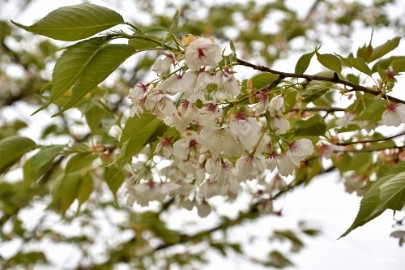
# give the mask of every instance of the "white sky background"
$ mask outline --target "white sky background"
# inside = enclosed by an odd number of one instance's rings
[[[263,218],[256,222],[235,230],[235,238],[243,239],[245,234],[255,232],[259,235],[263,232],[267,235],[271,228],[295,227],[297,220],[305,220],[322,230],[323,234],[315,238],[306,238],[307,247],[297,255],[290,258],[297,264],[293,269],[379,269],[383,270],[405,269],[405,248],[399,248],[396,240],[389,237],[393,225],[392,212],[387,212],[364,226],[357,229],[344,238],[336,241],[337,237],[347,229],[357,214],[360,198],[346,193],[337,173],[331,173],[316,179],[308,186],[290,193],[286,197],[279,200],[277,204],[283,208],[284,216],[279,219],[271,217]],[[15,11],[11,8],[3,7],[0,11],[0,17],[12,19],[27,25],[41,18],[51,11],[60,6],[80,3],[82,1],[57,0],[36,0],[23,12]],[[211,263],[203,269],[262,269],[246,263],[236,256],[225,258],[213,254]],[[299,55],[275,63],[274,68],[284,71],[293,71],[294,67]],[[355,49],[370,40],[370,29],[365,30],[359,30],[353,45]],[[108,6],[123,14],[124,18],[132,16],[135,10],[128,9],[127,1],[118,2],[117,6],[113,5]],[[394,34],[387,31],[380,31],[376,29],[374,36],[374,44],[379,44],[388,39],[393,38]],[[313,1],[289,0],[289,5],[294,6],[304,14]],[[325,40],[320,52],[327,53],[333,52],[336,48],[334,40]],[[397,54],[405,51],[405,40],[401,40],[400,48],[396,50]],[[400,12],[405,10],[405,3],[402,1],[402,8],[392,9],[392,12]],[[401,87],[396,88],[400,90],[404,90],[404,78],[399,78]],[[405,99],[403,91],[393,94],[397,97]],[[180,226],[176,222],[176,216],[173,216],[173,226]],[[107,5],[102,1],[90,1],[96,4]],[[307,73],[319,71],[312,66]],[[34,116],[33,121],[38,121],[39,116]],[[206,0],[210,3],[218,3],[218,1]],[[255,253],[260,253],[260,249],[251,251]],[[210,219],[201,222],[206,225]],[[268,246],[264,241],[261,246]],[[9,5],[13,5],[13,1],[9,1]],[[24,107],[18,109],[24,112]],[[194,218],[198,215],[191,214]],[[229,209],[222,209],[223,212]]]

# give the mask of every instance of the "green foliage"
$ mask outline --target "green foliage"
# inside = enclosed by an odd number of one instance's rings
[[[26,137],[18,136],[12,136],[4,139],[0,141],[0,173],[3,173],[9,168],[13,165],[26,153],[31,150],[35,148],[36,146],[35,142],[30,139]]]
[[[13,22],[15,25],[27,31],[37,34],[46,36],[54,39],[68,41],[73,41],[87,38],[102,31],[110,28],[118,24],[124,23],[122,16],[116,12],[104,7],[86,3],[82,4],[64,7],[59,8],[53,11],[36,23],[30,26],[25,26],[19,23]]]
[[[326,124],[324,119],[319,115],[315,115],[310,118],[306,120],[301,120],[296,122],[294,128],[295,132],[294,135],[297,136],[303,136],[301,137],[310,136],[324,136],[326,131]]]
[[[390,52],[396,48],[397,48],[401,39],[402,38],[398,37],[389,40],[383,44],[376,47],[372,49],[372,52],[367,60],[368,63],[372,62],[382,57]]]
[[[52,201],[50,205],[51,208],[55,208],[63,214],[64,214],[74,201],[76,199],[78,199],[80,205],[87,200],[93,190],[92,163],[97,157],[97,156],[87,153],[79,153],[70,158],[67,164],[63,175],[60,175],[52,190]]]
[[[307,69],[313,56],[315,55],[315,51],[310,53],[304,54],[302,55],[297,62],[295,68],[295,73],[301,74],[305,73],[305,72]]]
[[[277,79],[278,77],[277,75],[270,73],[263,72],[255,75],[251,78],[252,83],[252,87],[258,89],[262,89],[271,85],[271,83]]]
[[[138,117],[136,116],[131,118],[127,121],[124,129],[122,135],[120,143],[123,147],[122,153],[119,158],[120,159],[128,160],[134,155],[140,152],[146,144],[155,133],[162,124],[162,121],[158,119],[153,115],[149,113],[145,113]]]
[[[364,59],[360,58],[356,58],[352,56],[346,57],[346,58],[339,56],[342,61],[346,66],[355,68],[356,69],[361,72],[370,76],[371,76],[373,72],[372,71],[368,66]]]
[[[58,60],[55,65],[53,72],[52,83],[52,90],[50,99],[50,103],[64,94],[75,84],[82,73],[86,68],[90,62],[101,48],[108,40],[103,37],[98,37],[80,42],[72,46],[68,47]]]
[[[42,175],[46,172],[56,156],[60,154],[64,147],[65,146],[59,145],[54,145],[42,149],[36,154],[24,163],[23,167],[24,183],[25,186],[28,187]]]
[[[65,111],[79,103],[91,90],[104,80],[121,64],[134,53],[133,47],[123,44],[107,44],[99,49],[89,60],[86,64],[84,68],[80,73],[72,89],[72,95],[64,106],[61,112]]]
[[[325,67],[336,72],[340,73],[342,69],[342,65],[340,59],[336,56],[332,54],[321,54],[317,52],[316,51],[317,60]]]
[[[396,210],[400,210],[404,207],[405,203],[405,162],[401,162],[389,169],[385,175],[372,184],[368,191],[365,194],[361,202],[358,214],[353,223],[340,237],[344,237],[345,236],[355,229],[374,219],[388,209]]]

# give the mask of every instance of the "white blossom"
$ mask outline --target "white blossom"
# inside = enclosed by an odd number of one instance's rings
[[[172,155],[173,149],[171,145],[171,138],[169,137],[163,137],[161,141],[157,144],[155,151],[157,153],[162,153],[162,156],[166,158],[168,158]]]
[[[205,126],[207,127],[203,128],[200,134],[200,140],[201,144],[207,148],[213,155],[218,155],[223,153],[227,156],[231,157],[238,156],[243,153],[244,149],[243,147],[232,134],[229,128],[225,127],[209,126]]]
[[[254,103],[253,109],[255,112],[255,116],[259,116],[265,113],[267,110],[269,106],[269,101],[267,95],[267,94],[260,92],[255,96],[258,98],[258,101],[255,105]]]
[[[271,116],[275,116],[276,115],[284,112],[284,99],[282,95],[277,95],[270,100],[269,105],[269,109]]]
[[[204,201],[201,203],[196,205],[197,209],[197,212],[200,217],[205,217],[209,215],[211,211],[211,208],[209,204],[205,201]]]
[[[322,143],[320,145],[320,151],[322,156],[326,158],[330,159],[331,157],[334,153],[334,151],[341,151],[345,149],[343,148],[345,147],[332,144]]]
[[[253,179],[263,172],[265,168],[264,162],[264,158],[262,156],[258,156],[249,154],[250,155],[246,155],[242,156],[236,161],[235,166],[235,176],[241,180]]]
[[[351,175],[346,175],[344,178],[344,182],[345,190],[346,192],[350,193],[357,192],[355,193],[359,196],[361,196],[364,194],[366,185],[366,180],[364,177],[354,174],[349,174]]]
[[[280,174],[284,176],[290,175],[294,171],[295,167],[300,165],[300,162],[306,158],[306,156],[310,155],[314,152],[314,148],[312,142],[308,139],[300,139],[289,144],[286,154],[277,159],[277,168]]]
[[[157,60],[152,67],[152,70],[158,74],[163,75],[167,74],[170,68],[170,66],[174,64],[174,56],[171,54],[169,54],[164,57],[165,58],[159,59]]]
[[[219,100],[232,99],[236,97],[240,94],[241,90],[240,88],[239,81],[235,79],[235,78],[232,73],[229,69],[224,69],[224,70],[216,73],[216,83],[218,86],[218,90],[216,94],[216,96]]]
[[[177,158],[181,160],[185,160],[191,151],[196,151],[198,144],[195,133],[186,133],[186,137],[178,140],[173,144],[173,155]]]
[[[203,71],[204,72],[199,72],[198,75],[194,89],[192,89],[192,93],[190,95],[190,100],[193,102],[200,100],[204,102],[206,100],[207,90],[208,85],[216,83],[215,82],[215,76],[207,72]]]
[[[139,115],[143,112],[143,105],[142,101],[145,96],[145,94],[147,90],[147,86],[141,83],[137,83],[136,85],[129,90],[129,97],[132,101],[133,103],[132,107],[130,111],[130,116]]]
[[[173,102],[170,98],[160,91],[153,89],[146,98],[144,106],[146,110],[147,110],[153,113],[161,119],[165,120],[165,118],[169,117],[174,117],[174,116],[177,111],[177,109]],[[166,121],[171,121],[166,119]]]
[[[405,106],[404,104],[400,104],[390,103],[387,107],[382,116],[382,124],[389,126],[393,126],[397,127],[403,123],[405,123]]]
[[[295,168],[295,164],[292,161],[289,156],[285,154],[278,158],[277,159],[276,161],[277,165],[277,169],[280,175],[285,176],[292,174]]]
[[[274,115],[270,120],[269,122],[270,126],[275,132],[277,134],[284,134],[291,128],[290,123],[284,116],[278,115]]]
[[[239,112],[229,123],[229,127],[231,132],[235,135],[239,142],[243,145],[246,150],[250,150],[258,143],[260,138],[261,128],[256,119],[252,117],[248,117],[243,113]]]
[[[216,44],[207,38],[197,38],[188,45],[185,52],[185,60],[188,67],[192,70],[198,70],[202,66],[217,66],[222,59],[220,45]]]
[[[293,142],[289,144],[289,148],[287,152],[287,156],[288,156],[294,165],[299,166],[301,161],[305,159],[307,155],[311,155],[314,151],[313,143],[308,139],[300,139],[298,140]]]
[[[270,126],[276,133],[277,134],[283,134],[288,130],[290,129],[290,124],[288,120],[283,116],[284,110],[284,98],[280,95],[273,97],[269,103],[269,111],[272,118],[270,120]]]
[[[215,126],[220,120],[222,116],[222,112],[218,105],[212,102],[208,103],[206,103],[204,107],[198,110],[198,124],[199,124],[206,127],[209,126]]]
[[[169,77],[160,83],[157,87],[158,89],[163,91],[166,93],[173,95],[179,93],[185,94],[188,95],[192,94],[196,85],[198,73],[193,71],[189,71],[181,75],[174,75]]]

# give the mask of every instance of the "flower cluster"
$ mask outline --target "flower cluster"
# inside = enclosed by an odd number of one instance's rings
[[[157,172],[159,180],[154,180],[153,176],[146,176],[128,180],[127,185],[130,205],[135,202],[144,205],[153,200],[161,200],[167,195],[177,195],[186,209],[197,207],[199,214],[203,216],[209,213],[209,206],[206,199],[218,195],[235,197],[240,189],[240,184],[248,180],[262,178],[264,174],[277,168],[280,175],[285,176],[292,174],[294,170],[307,156],[312,154],[314,150],[312,142],[307,139],[295,139],[288,141],[283,136],[290,128],[290,123],[284,115],[284,99],[282,95],[275,95],[269,91],[257,89],[249,93],[241,88],[241,84],[235,77],[231,67],[224,65],[220,46],[211,39],[205,38],[194,38],[186,47],[183,55],[168,54],[155,63],[153,70],[158,73],[160,80],[147,84],[137,83],[129,92],[133,105],[131,111],[132,116],[141,116],[144,111],[152,113],[174,131],[161,137],[156,146],[148,148],[154,155],[169,161],[169,165]],[[251,102],[247,103],[247,96],[252,96]]]

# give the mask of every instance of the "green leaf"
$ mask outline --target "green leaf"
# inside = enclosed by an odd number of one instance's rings
[[[34,141],[26,137],[18,136],[12,136],[4,139],[0,141],[0,173],[3,173],[10,167],[15,163],[26,153],[31,150],[35,148],[36,145]]]
[[[135,117],[131,118],[127,121],[124,129],[122,135],[120,143],[123,147],[123,152],[120,158],[125,158],[127,159],[140,152],[148,141],[161,125],[162,121],[158,119],[153,115],[149,113],[145,113],[139,117]]]
[[[310,52],[312,53],[308,53],[301,56],[297,62],[296,66],[295,67],[295,73],[302,74],[306,71],[309,65],[311,60],[315,53],[316,52]]]
[[[105,111],[101,104],[93,100],[92,100],[89,105],[87,109],[84,113],[86,120],[87,123],[93,135],[99,133],[100,127],[101,127],[103,118],[106,112]]]
[[[79,153],[70,158],[66,166],[65,170],[65,174],[58,179],[55,185],[52,190],[52,201],[50,205],[60,210],[63,215],[70,206],[79,195],[82,181],[87,178],[89,173],[93,168],[92,163],[98,156],[88,153]],[[81,199],[84,200],[85,196],[88,192],[88,187],[84,187],[81,195]]]
[[[319,115],[315,115],[310,118],[306,120],[301,120],[296,122],[294,127],[295,131],[295,133],[294,131],[295,136],[324,136],[326,131],[326,124],[323,118]]]
[[[318,61],[325,67],[333,71],[340,73],[342,69],[342,65],[341,62],[338,57],[332,54],[322,54],[316,53]]]
[[[359,71],[371,76],[373,72],[372,71],[368,66],[364,59],[360,58],[349,57],[345,58],[341,57],[340,59],[342,60],[344,64],[350,67],[352,67],[358,70]]]
[[[117,195],[117,191],[124,181],[126,177],[125,172],[124,170],[110,166],[105,168],[104,175],[104,179],[112,193],[113,193],[115,200],[117,200],[116,193]]]
[[[367,103],[367,106],[364,111],[361,112],[354,120],[364,121],[368,121],[369,124],[375,124],[380,121],[383,113],[386,109],[387,102],[388,101],[379,99],[379,100],[372,101]]]
[[[392,66],[394,72],[396,73],[405,72],[405,57],[401,57],[401,58],[396,59],[392,62],[391,66]]]
[[[268,86],[278,78],[278,75],[266,72],[264,72],[253,76],[251,79],[252,81],[252,87],[257,89],[261,89]]]
[[[333,85],[334,84],[330,82],[320,81],[311,81],[306,87],[304,91],[301,95],[304,99],[303,101],[307,103],[311,102],[319,98],[325,94]]]
[[[116,12],[107,8],[92,4],[84,3],[86,4],[81,4],[63,7],[57,9],[51,12],[42,19],[31,26],[25,26],[12,21],[17,26],[27,31],[59,40],[72,41],[83,39],[94,35],[102,31],[110,28],[118,24],[124,23],[122,16]]]
[[[405,161],[403,161],[395,165],[381,178],[376,181],[365,194],[360,204],[360,209],[353,223],[339,238],[340,238],[345,236],[355,229],[374,219],[388,209],[397,210],[401,210],[405,204]]]
[[[133,50],[140,51],[144,51],[158,48],[160,46],[158,42],[151,40],[144,36],[138,34],[134,34],[128,41],[128,45],[129,45],[135,49]]]
[[[363,175],[367,173],[370,169],[370,165],[371,165],[373,160],[372,157],[373,157],[372,153],[369,153],[366,152],[362,153],[357,153],[351,156],[350,162],[347,167],[347,171],[353,171],[360,175]]]
[[[78,211],[79,211],[82,204],[88,200],[90,196],[94,189],[93,177],[92,176],[90,173],[88,173],[81,179],[79,187],[78,192],[77,198],[79,203],[78,206]]]
[[[129,57],[135,53],[135,52],[131,46],[124,44],[107,44],[97,51],[89,61],[82,72],[79,75],[73,87],[72,96],[64,106],[60,113],[74,106],[81,101],[86,94],[103,81],[121,64]]]
[[[50,101],[52,101],[58,98],[68,91],[74,84],[79,76],[83,71],[86,67],[91,59],[95,56],[100,48],[108,41],[104,38],[99,37],[83,41],[76,44],[67,48],[67,49],[61,56],[57,61],[54,68],[52,78],[53,84]]]
[[[38,153],[33,156],[24,164],[23,169],[24,183],[24,187],[28,187],[42,175],[44,174],[49,167],[56,156],[60,154],[64,147],[63,145],[55,145],[41,149]]]
[[[361,46],[357,51],[357,57],[364,59],[366,62],[370,62],[367,60],[369,59],[371,54],[372,54],[373,48],[371,44],[369,43],[368,45],[364,44],[362,48]]]
[[[369,63],[377,59],[378,59],[387,54],[396,48],[399,44],[401,38],[400,37],[396,37],[396,38],[389,40],[383,44],[373,49],[373,50],[369,58],[367,61]]]

